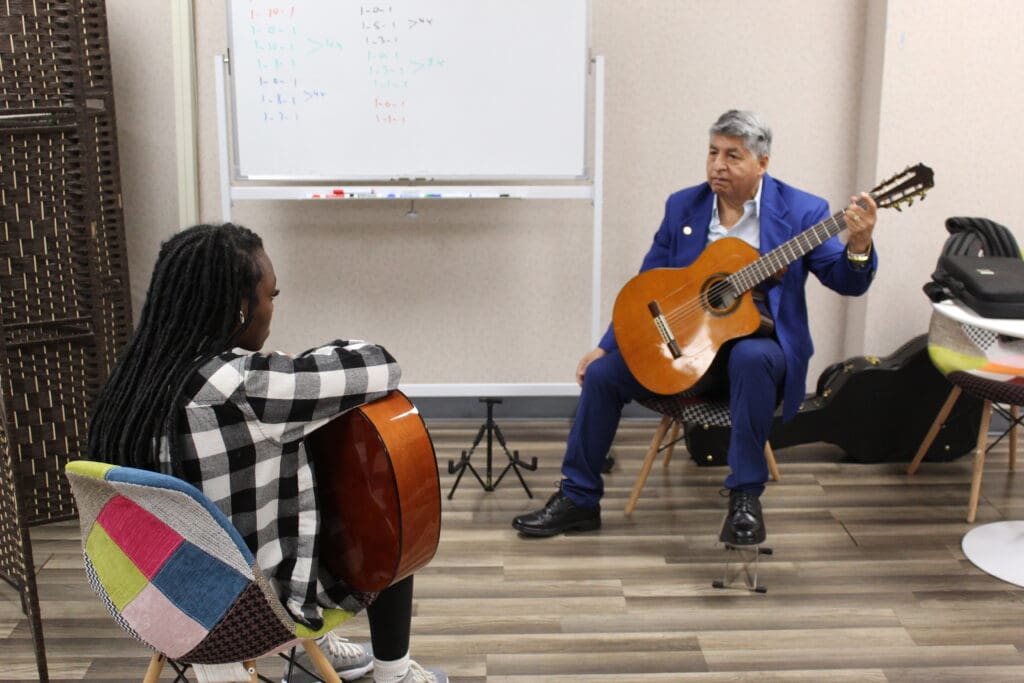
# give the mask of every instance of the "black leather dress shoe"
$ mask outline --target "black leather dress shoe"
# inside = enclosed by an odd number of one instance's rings
[[[512,522],[513,527],[524,535],[540,537],[550,537],[569,531],[586,531],[598,529],[601,525],[600,514],[600,505],[589,508],[579,507],[559,490],[554,493],[543,508],[534,512],[518,516]]]
[[[730,501],[729,510],[720,533],[720,541],[734,545],[756,545],[762,543],[766,538],[766,531],[763,519],[763,515],[758,496],[754,493],[732,490],[730,494]]]

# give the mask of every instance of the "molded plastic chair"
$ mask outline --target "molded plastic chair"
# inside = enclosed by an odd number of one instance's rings
[[[324,610],[324,626],[316,632],[294,621],[285,610],[239,534],[224,515],[196,487],[174,477],[138,469],[87,461],[72,461],[65,467],[78,507],[85,567],[90,584],[116,620],[133,638],[155,650],[144,681],[157,681],[166,660],[171,660],[179,676],[190,664],[201,678],[257,681],[255,659],[303,646],[325,682],[338,683],[340,679],[314,641],[352,615],[342,610]]]
[[[1015,469],[1017,439],[1016,428],[1020,422],[1019,406],[1024,405],[1024,339],[1011,335],[1005,326],[1017,324],[1024,330],[1024,321],[985,320],[952,302],[934,304],[929,333],[929,355],[936,366],[954,386],[907,469],[910,476],[916,471],[962,391],[983,400],[982,416],[977,439],[966,521],[973,524],[976,517],[986,454],[1002,437],[1009,436],[1009,469]],[[1005,417],[1009,426],[991,443],[988,436],[993,411]]]
[[[1016,428],[1020,423],[1019,406],[1024,405],[1024,321],[991,319],[977,315],[958,302],[943,300],[951,294],[933,281],[924,286],[925,293],[934,301],[928,336],[929,355],[934,365],[954,386],[907,469],[908,475],[915,473],[961,393],[965,392],[984,401],[977,441],[966,521],[973,524],[976,516],[986,453],[1005,436],[1009,435],[1009,469],[1015,469],[1017,437]],[[975,217],[949,217],[944,224],[950,235],[943,247],[943,254],[1005,257],[1021,257],[1021,251],[1012,232],[1006,227],[987,218]],[[988,433],[993,410],[1007,419],[1009,427],[989,444]]]
[[[667,467],[673,454],[675,444],[684,437],[687,425],[699,425],[705,428],[713,426],[731,426],[731,415],[727,401],[711,400],[698,396],[692,396],[684,392],[675,396],[659,397],[637,400],[640,404],[658,413],[663,416],[652,440],[624,511],[626,515],[631,515],[634,510],[651,471],[655,457],[662,450],[666,451],[662,466]],[[765,443],[765,455],[772,480],[778,481],[780,476],[774,454],[769,443]],[[663,443],[670,427],[671,433],[667,443]]]

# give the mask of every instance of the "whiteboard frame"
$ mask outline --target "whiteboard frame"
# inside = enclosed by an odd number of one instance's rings
[[[593,138],[589,121],[584,121],[583,175],[568,174],[476,175],[439,175],[428,177],[390,177],[386,175],[354,175],[334,178],[313,176],[259,174],[246,176],[240,174],[240,147],[236,127],[231,125],[228,164],[233,184],[240,182],[265,183],[308,183],[316,185],[332,185],[358,183],[396,183],[411,182],[434,183],[466,183],[516,180],[528,184],[551,182],[592,182],[594,171],[587,164],[588,152],[593,152],[592,142]],[[592,18],[592,0],[583,0],[586,23],[584,41],[584,54],[579,57],[589,66],[594,63],[591,46]],[[231,52],[230,46],[233,45],[235,28],[232,21],[232,0],[224,0],[227,20],[228,48],[223,60],[228,80],[232,77]],[[225,82],[223,86],[223,95],[229,120],[232,124],[238,120],[237,106],[233,96],[234,90]],[[590,101],[594,94],[591,90],[590,78],[584,85],[584,117],[586,117],[586,103]],[[275,199],[287,197],[267,197]]]
[[[595,348],[602,335],[601,302],[603,223],[603,205],[605,61],[603,55],[593,56],[593,125],[589,127],[591,134],[592,163],[590,183],[538,185],[354,185],[350,184],[286,185],[235,184],[230,166],[231,154],[226,81],[227,59],[225,55],[215,55],[213,62],[216,98],[222,221],[231,222],[233,201],[262,200],[294,200],[331,201],[340,207],[359,201],[462,200],[589,199],[593,207],[592,222],[591,343]],[[409,394],[419,397],[528,396],[575,396],[579,394],[578,385],[567,383],[523,383],[505,384],[483,383],[405,384]],[[387,196],[418,193],[422,196]],[[336,195],[334,190],[344,190],[346,195]],[[326,196],[313,198],[318,191]]]
[[[507,383],[473,384],[444,383],[434,384],[412,384],[400,384],[399,389],[412,398],[426,397],[431,398],[498,397],[568,397],[579,396],[580,386],[575,383]]]

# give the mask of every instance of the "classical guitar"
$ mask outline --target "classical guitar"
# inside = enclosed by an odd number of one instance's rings
[[[314,460],[321,513],[320,557],[330,571],[352,588],[365,592],[377,592],[406,577],[427,564],[436,552],[440,531],[440,491],[436,457],[430,436],[418,411],[404,394],[396,390],[384,398],[348,412],[312,433],[307,439],[307,445]]]
[[[685,268],[661,268],[645,271],[630,280],[620,291],[613,308],[613,326],[618,346],[629,369],[639,382],[649,390],[661,394],[675,394],[693,387],[709,368],[720,347],[728,341],[755,333],[762,324],[762,314],[754,302],[752,289],[846,228],[844,214],[841,210],[762,256],[753,247],[736,238],[725,238],[709,244],[695,262]],[[869,193],[879,208],[900,208],[933,187],[933,171],[925,165],[919,164],[882,182]]]

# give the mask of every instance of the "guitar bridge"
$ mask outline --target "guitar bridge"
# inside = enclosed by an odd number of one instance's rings
[[[660,307],[659,303],[655,300],[648,303],[648,308],[652,316],[652,319],[659,333],[674,359],[681,357],[682,353],[677,341],[674,336]]]

